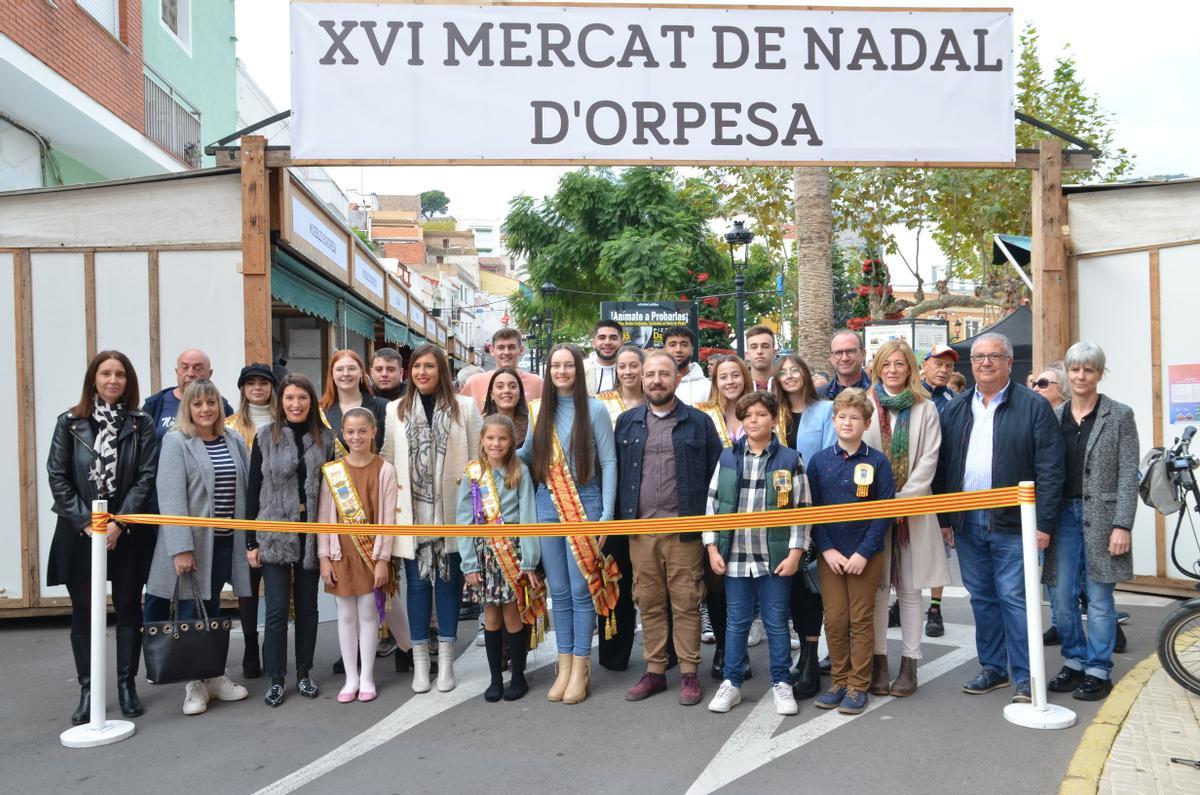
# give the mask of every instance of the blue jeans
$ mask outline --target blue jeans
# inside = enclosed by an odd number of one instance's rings
[[[558,653],[586,657],[590,656],[593,632],[596,626],[596,613],[587,582],[575,561],[564,536],[541,538],[541,557],[552,602],[553,625]],[[587,517],[598,517],[602,511],[599,479],[594,480],[577,488]],[[544,485],[538,485],[535,501],[538,522],[558,522],[558,517],[548,490]],[[621,583],[622,588],[631,588],[633,583]]]
[[[205,608],[210,617],[216,617],[220,610],[220,594],[226,583],[233,585],[232,570],[233,536],[213,538],[210,584],[210,598],[204,601]],[[146,593],[144,603],[144,615],[146,621],[167,621],[170,617],[170,599],[156,596]],[[180,580],[179,587],[180,598],[177,610],[177,618],[184,620],[194,620],[200,616],[195,599],[183,597],[192,595],[190,583]]]
[[[1062,642],[1061,652],[1067,667],[1103,679],[1110,678],[1117,626],[1114,598],[1114,583],[1096,583],[1086,574],[1086,548],[1083,526],[1083,500],[1076,499],[1065,502],[1055,540],[1056,548],[1055,599],[1060,606],[1057,625]],[[1081,589],[1085,589],[1088,601],[1088,623],[1086,635],[1077,605]]]
[[[791,578],[772,575],[758,577],[725,576],[725,592],[728,612],[726,637],[724,678],[740,689],[743,682],[748,634],[753,620],[755,601],[757,597],[768,640],[771,680],[772,684],[788,681],[791,658],[788,626]]]
[[[963,524],[955,535],[963,583],[969,593],[975,626],[977,653],[981,665],[1002,676],[1009,675],[1016,684],[1030,681],[1027,624],[1021,535],[1016,534],[994,533],[988,529],[989,518],[986,510],[964,513]]]
[[[417,560],[404,559],[406,582],[407,606],[412,645],[427,645],[429,641],[429,624],[435,604],[438,618],[438,640],[453,643],[456,639],[460,605],[463,587],[460,553],[446,553],[450,576],[447,581],[435,577],[434,583],[420,577]]]

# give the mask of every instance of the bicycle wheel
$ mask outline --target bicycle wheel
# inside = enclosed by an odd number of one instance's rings
[[[1172,679],[1190,692],[1200,695],[1200,604],[1190,605],[1185,604],[1169,615],[1160,626],[1157,637],[1156,648],[1159,659],[1165,670]]]

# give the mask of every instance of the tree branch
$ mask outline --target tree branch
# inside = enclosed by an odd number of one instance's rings
[[[1005,308],[1006,304],[1002,299],[986,298],[949,294],[939,294],[938,297],[926,300],[913,305],[906,310],[905,316],[909,318],[916,318],[928,312],[940,309],[963,307],[996,307]]]

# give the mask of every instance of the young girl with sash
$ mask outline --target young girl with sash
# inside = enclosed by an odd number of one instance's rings
[[[547,360],[547,379],[550,383],[541,400],[530,402],[531,428],[518,455],[530,467],[536,486],[537,521],[573,523],[612,519],[617,485],[615,445],[611,420],[603,404],[586,394],[583,357],[575,345],[559,344],[551,348]],[[543,538],[541,552],[551,594],[558,655],[558,673],[547,699],[554,702],[581,703],[589,693],[591,640],[597,613],[609,617],[618,599],[620,574],[611,558],[603,553],[595,535],[570,535]],[[607,633],[617,631],[612,620],[606,624]]]
[[[617,352],[616,373],[617,388],[598,393],[596,397],[608,411],[614,428],[618,417],[622,412],[640,405],[644,402],[641,379],[641,374],[645,353],[642,349],[634,345],[625,345]]]
[[[483,695],[488,702],[520,700],[529,690],[524,674],[532,625],[540,628],[546,612],[545,589],[535,571],[540,560],[540,543],[536,537],[495,536],[458,537],[458,547],[467,584],[479,594],[483,608],[485,648],[492,681]],[[533,482],[525,465],[516,456],[516,433],[510,418],[497,414],[484,418],[480,440],[481,456],[468,464],[458,491],[457,524],[482,526],[537,522]],[[507,642],[512,677],[506,691],[502,681],[502,644]]]
[[[326,592],[334,596],[337,608],[339,645],[346,668],[346,682],[336,698],[341,703],[373,701],[377,694],[373,676],[373,667],[379,640],[379,629],[388,603],[396,591],[396,580],[391,563],[392,537],[384,535],[352,534],[343,533],[318,535],[320,570]],[[346,456],[323,465],[318,516],[321,523],[375,524],[388,521],[386,506],[395,505],[397,486],[393,467],[373,452],[376,427],[374,414],[363,406],[348,409],[342,418],[341,433],[347,447]]]
[[[743,395],[753,391],[753,381],[748,366],[740,357],[730,355],[718,360],[712,365],[710,374],[711,386],[710,398],[707,402],[697,404],[696,408],[706,413],[713,421],[725,447],[728,448],[744,436],[740,421],[736,415],[736,404]]]
[[[457,497],[460,480],[469,460],[477,457],[481,420],[475,399],[455,394],[447,354],[438,346],[424,343],[411,354],[410,385],[403,397],[389,404],[381,456],[395,468],[398,487],[393,523],[403,525],[452,524],[457,511]],[[453,660],[462,587],[461,563],[455,539],[438,536],[401,536],[394,538],[393,553],[403,559],[410,634],[413,645],[413,691],[426,693],[430,688],[429,624],[435,604],[438,618],[438,690],[445,693],[455,687]]]

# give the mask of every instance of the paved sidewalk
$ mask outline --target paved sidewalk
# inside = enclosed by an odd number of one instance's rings
[[[1137,696],[1113,743],[1099,783],[1099,792],[1105,794],[1137,795],[1157,793],[1200,793],[1200,768],[1170,762],[1171,756],[1192,760],[1200,758],[1200,697],[1190,693],[1171,680],[1155,659],[1151,664],[1155,669]]]

